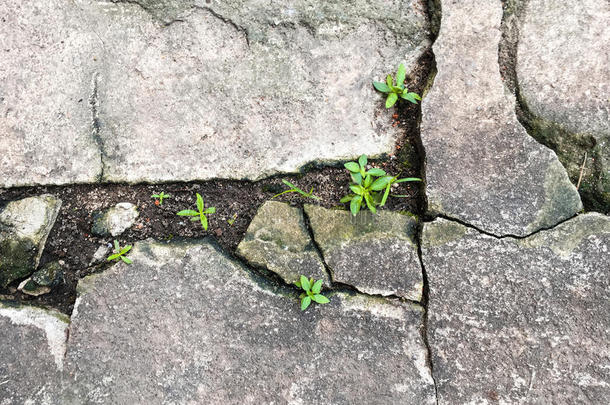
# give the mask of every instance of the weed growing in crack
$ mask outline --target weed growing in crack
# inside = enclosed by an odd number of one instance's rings
[[[163,200],[167,198],[169,198],[172,196],[169,194],[165,194],[163,191],[158,194],[155,194],[151,195],[151,198],[155,198],[156,199],[155,204],[157,205],[161,205],[163,204]]]
[[[316,281],[312,278],[309,279],[303,275],[301,275],[300,280],[294,284],[305,291],[300,295],[301,303],[301,310],[303,311],[307,309],[313,301],[319,304],[325,304],[330,302],[328,298],[320,294],[322,286],[323,281],[321,280]]]
[[[403,85],[406,77],[406,70],[404,65],[401,63],[396,74],[396,85],[394,85],[394,79],[391,74],[387,75],[385,83],[381,82],[373,81],[375,89],[387,95],[385,107],[390,108],[401,98],[417,105],[417,100],[421,101],[421,97],[417,94],[413,92],[408,92],[408,89]]]
[[[341,198],[340,202],[345,203],[350,202],[350,211],[355,216],[360,210],[363,204],[373,213],[377,213],[377,206],[384,206],[389,196],[392,185],[396,183],[423,181],[419,178],[414,177],[398,179],[398,176],[387,175],[384,170],[377,168],[366,170],[367,161],[367,156],[363,154],[359,157],[358,162],[351,162],[345,163],[345,167],[350,173],[352,181],[349,187],[353,193]],[[405,197],[407,196],[395,195],[393,197]]]
[[[129,252],[131,250],[132,246],[133,245],[128,245],[122,248],[120,246],[117,240],[114,240],[114,251],[115,253],[108,257],[106,261],[111,261],[115,260],[116,261],[121,260],[127,264],[131,264],[133,262],[129,259],[124,255]]]
[[[199,193],[196,193],[196,197],[197,199],[196,203],[198,211],[190,210],[183,210],[177,213],[178,216],[190,216],[192,221],[196,221],[199,219],[204,230],[208,230],[208,221],[206,215],[209,214],[213,214],[217,211],[215,207],[210,207],[205,210],[203,199]]]
[[[302,190],[286,180],[282,179],[282,181],[286,186],[291,187],[289,190],[286,190],[273,196],[271,199],[273,199],[281,195],[288,193],[294,192],[298,193],[307,198],[311,198],[316,200],[320,200],[320,198],[314,195],[313,194],[313,186],[310,190],[308,194]]]

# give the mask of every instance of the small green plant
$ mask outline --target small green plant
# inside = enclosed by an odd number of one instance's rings
[[[120,246],[118,241],[114,239],[114,251],[115,253],[108,257],[106,261],[118,260],[120,259],[127,264],[131,264],[133,262],[129,259],[124,255],[129,252],[131,250],[132,246],[133,245],[128,245],[122,248]]]
[[[213,214],[217,211],[215,207],[210,207],[205,210],[203,199],[199,193],[196,193],[197,201],[196,203],[198,211],[190,210],[183,210],[177,213],[177,215],[182,216],[192,216],[191,221],[196,221],[199,219],[202,225],[203,229],[207,231],[208,227],[208,222],[206,214]]]
[[[236,214],[235,212],[231,218],[227,220],[227,223],[231,226],[233,226],[238,216],[237,212]]]
[[[287,186],[292,188],[288,190],[286,190],[273,196],[272,199],[284,194],[294,192],[298,193],[305,197],[310,198],[317,200],[321,199],[313,194],[313,186],[311,189],[309,193],[304,192],[304,191],[297,187],[293,184],[286,180],[282,179],[282,182]]]
[[[349,186],[353,193],[344,197],[339,201],[342,203],[350,202],[350,211],[355,216],[360,210],[364,203],[372,213],[376,213],[378,206],[384,206],[390,194],[391,186],[396,183],[421,181],[421,179],[412,177],[399,179],[398,176],[387,175],[384,170],[377,168],[366,170],[367,161],[367,156],[363,154],[359,157],[358,162],[351,162],[345,163],[345,167],[350,173],[352,182]]]
[[[312,301],[321,304],[325,304],[330,302],[328,298],[320,294],[322,286],[323,281],[321,280],[316,281],[312,278],[309,279],[303,275],[301,275],[300,280],[294,284],[305,291],[300,295],[301,301],[301,310],[303,311],[307,309],[310,305]]]
[[[409,92],[404,83],[406,76],[406,70],[404,65],[401,63],[396,74],[396,85],[394,85],[394,78],[389,74],[387,75],[385,83],[381,82],[373,81],[373,84],[376,89],[381,92],[387,94],[385,107],[390,108],[401,98],[416,104],[418,100],[421,101],[421,97],[417,94],[413,92]]]
[[[162,191],[161,193],[151,195],[151,199],[152,198],[158,199],[155,202],[156,205],[162,205],[165,198],[170,198],[171,196],[170,194],[166,194]]]

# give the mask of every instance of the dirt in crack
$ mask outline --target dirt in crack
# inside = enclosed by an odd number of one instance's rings
[[[339,163],[337,167],[309,168],[299,175],[279,176],[255,182],[222,180],[199,182],[131,185],[123,184],[101,184],[27,187],[0,189],[0,204],[49,192],[63,201],[60,213],[47,241],[40,265],[56,260],[62,261],[65,282],[49,293],[35,298],[16,291],[21,279],[0,290],[0,300],[50,307],[71,314],[76,295],[76,286],[80,278],[105,269],[110,264],[90,265],[94,253],[102,245],[108,245],[116,238],[91,235],[94,212],[114,206],[120,202],[131,202],[138,207],[139,217],[133,226],[117,238],[121,246],[150,238],[160,241],[214,237],[224,250],[233,253],[260,205],[277,193],[286,189],[281,180],[285,179],[308,191],[312,186],[323,207],[346,207],[339,203],[340,198],[349,193],[349,174]],[[419,132],[420,106],[404,103],[386,112],[402,130],[393,154],[383,159],[370,161],[374,166],[382,168],[390,173],[408,177],[422,175]],[[409,198],[391,198],[384,209],[410,212],[421,215],[423,206],[423,186],[418,183],[402,183],[396,194],[406,194]],[[204,197],[206,206],[216,206],[217,212],[209,216],[209,229],[205,233],[200,224],[176,215],[179,210],[195,208],[196,192]],[[421,94],[427,82],[433,60],[430,53],[419,60],[418,68],[407,77],[408,88]],[[276,200],[298,205],[317,202],[293,193],[280,196]],[[172,195],[158,206],[151,195],[161,192]],[[378,102],[383,103],[384,99],[380,94]]]

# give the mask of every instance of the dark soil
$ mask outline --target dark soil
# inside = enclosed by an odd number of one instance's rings
[[[133,227],[117,238],[121,246],[149,238],[162,241],[213,236],[223,248],[232,255],[261,203],[286,189],[281,180],[286,179],[306,191],[313,187],[319,202],[291,192],[276,199],[296,205],[316,203],[328,208],[343,206],[339,202],[340,198],[349,193],[349,174],[339,163],[336,167],[308,168],[301,174],[275,177],[256,182],[242,181],[215,181],[159,184],[100,184],[34,187],[0,189],[0,203],[47,193],[55,195],[63,201],[61,211],[46,244],[40,264],[60,259],[64,270],[64,283],[48,294],[36,297],[17,292],[18,280],[5,289],[0,289],[0,299],[51,307],[70,315],[76,296],[75,288],[80,278],[107,268],[109,263],[90,265],[94,253],[102,245],[111,245],[113,237],[98,237],[91,234],[94,213],[123,201],[136,204],[140,215]],[[382,168],[391,174],[399,174],[403,177],[422,177],[421,148],[419,134],[420,106],[405,102],[387,112],[393,114],[394,125],[400,126],[404,135],[397,141],[395,153],[380,160],[370,162],[373,166]],[[425,202],[422,183],[401,183],[394,193],[409,196],[405,198],[390,198],[384,209],[412,212],[421,216]],[[206,233],[198,222],[191,222],[187,218],[175,216],[179,210],[195,208],[196,193],[203,195],[206,206],[216,206],[217,212],[209,217],[209,227]],[[407,78],[408,88],[421,94],[427,82],[433,61],[429,53],[423,57],[417,70]],[[151,195],[162,191],[172,196],[159,205]],[[380,104],[384,100],[380,94]]]

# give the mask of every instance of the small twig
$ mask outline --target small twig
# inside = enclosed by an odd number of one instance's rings
[[[579,189],[581,182],[587,158],[587,152],[585,152],[585,154],[583,162],[581,167],[578,181],[576,187],[577,191]]]

